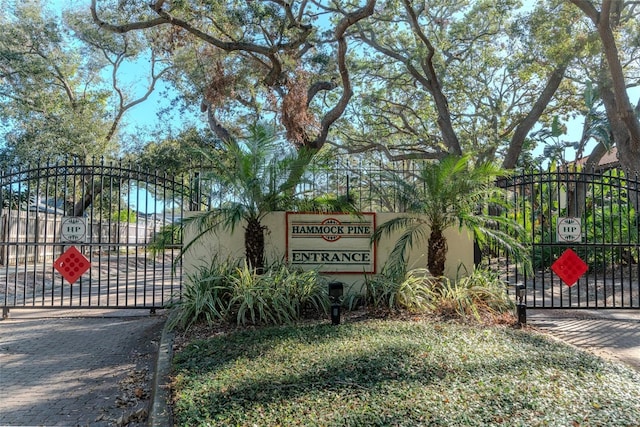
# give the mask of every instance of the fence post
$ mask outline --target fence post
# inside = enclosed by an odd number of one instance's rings
[[[517,307],[517,317],[519,326],[526,324],[526,305],[524,302],[524,298],[526,289],[526,285],[521,283],[517,283],[515,287],[516,289],[516,296],[518,300]]]
[[[196,211],[200,210],[201,204],[201,199],[200,176],[200,171],[195,171],[193,177],[193,183],[191,195],[190,200],[190,211]]]

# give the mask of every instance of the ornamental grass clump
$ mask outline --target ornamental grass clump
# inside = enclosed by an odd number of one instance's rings
[[[411,312],[425,312],[431,309],[432,290],[436,279],[433,278],[426,269],[415,269],[409,271],[399,278],[396,274],[385,271],[381,274],[369,279],[365,283],[365,293],[364,297],[365,303],[368,307],[374,310],[385,310],[398,312],[405,310]]]
[[[209,325],[226,317],[231,294],[230,292],[228,278],[232,276],[237,267],[237,263],[229,261],[220,262],[216,257],[210,263],[196,267],[194,273],[187,275],[183,292],[180,298],[172,305],[176,309],[167,326],[171,329],[178,327],[187,329],[194,324],[201,322],[205,322]]]
[[[273,283],[285,296],[290,303],[296,319],[302,318],[305,314],[316,315],[325,314],[328,312],[327,283],[325,279],[319,274],[317,270],[309,270],[293,269],[286,265],[271,268],[268,275]]]
[[[481,321],[488,318],[493,318],[513,310],[514,304],[506,292],[506,286],[495,271],[480,268],[476,269],[469,275],[460,277],[453,281],[445,277],[433,277],[427,269],[419,268],[403,273],[392,270],[384,270],[382,274],[372,277],[365,282],[364,295],[350,295],[347,299],[349,308],[353,309],[356,301],[364,300],[366,308],[375,311],[385,311],[398,313],[404,311],[411,313],[429,313],[449,319],[474,320]]]
[[[291,324],[306,315],[316,316],[327,313],[328,305],[325,280],[315,270],[307,271],[292,268],[285,264],[275,264],[267,268],[264,274],[259,274],[245,263],[240,265],[230,261],[219,263],[215,259],[210,264],[196,268],[195,273],[188,276],[182,298],[175,304],[176,312],[169,324],[171,328],[179,327],[187,329],[195,323],[204,322],[210,325],[215,322],[227,322],[242,325],[253,324],[274,325]]]
[[[272,266],[262,275],[256,274],[254,270],[245,265],[236,269],[236,273],[230,278],[232,298],[229,303],[228,319],[235,319],[237,325],[258,324],[283,325],[291,323],[301,319],[304,313],[308,312],[317,315],[327,312],[328,304],[324,279],[320,277],[317,271],[304,271],[291,268],[285,264]]]
[[[503,313],[513,310],[514,304],[508,295],[505,283],[501,280],[496,272],[491,270],[479,268],[473,271],[470,275],[459,278],[453,282],[443,277],[438,287],[431,289],[432,311],[436,314],[448,318],[457,318],[465,320],[474,319],[479,321],[487,317],[494,317]]]

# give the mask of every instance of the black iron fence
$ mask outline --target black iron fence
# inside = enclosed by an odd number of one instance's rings
[[[237,196],[209,180],[206,166],[199,165],[178,178],[118,162],[95,161],[88,164],[47,164],[0,171],[0,307],[61,308],[161,308],[182,294],[182,267],[175,260],[182,247],[181,235],[164,250],[160,253],[149,250],[149,241],[162,227],[178,222],[187,210],[208,210]],[[481,261],[500,271],[509,284],[526,284],[526,302],[531,308],[640,308],[640,274],[638,270],[640,233],[638,210],[640,202],[638,178],[613,169],[604,173],[557,171],[529,172],[498,181],[514,201],[514,209],[503,213],[519,222],[526,229],[531,250],[533,271],[526,271],[497,248],[484,248]],[[303,201],[320,197],[347,198],[362,212],[400,212],[404,210],[388,181],[389,173],[405,176],[407,181],[414,180],[420,162],[356,162],[346,159],[313,162],[296,189],[296,197]],[[73,284],[68,283],[54,267],[54,262],[71,246],[76,246],[89,260],[92,267]],[[588,271],[569,287],[551,268],[567,249],[572,249],[587,265]],[[82,239],[70,241],[63,223],[68,218],[82,218],[84,230]],[[567,223],[580,231],[558,228]]]
[[[181,295],[181,265],[173,262],[182,245],[179,237],[165,250],[158,253],[149,250],[148,244],[152,236],[165,225],[174,223],[181,218],[190,201],[188,188],[183,179],[175,179],[159,173],[146,171],[120,162],[95,161],[89,164],[44,164],[0,171],[0,302],[5,314],[10,307],[33,308],[144,308],[152,310],[166,306],[169,301]],[[74,283],[67,282],[54,267],[54,263],[71,246],[76,247],[90,262],[91,268]],[[70,218],[75,219],[71,227],[65,222]]]
[[[397,187],[390,185],[390,175],[401,175],[412,181],[416,179],[422,160],[389,162],[378,160],[354,160],[347,156],[336,159],[314,159],[306,170],[295,190],[295,198],[298,203],[292,209],[318,206],[304,203],[320,199],[340,199],[350,201],[356,210],[363,212],[402,212],[404,208],[395,193]],[[219,186],[209,178],[207,165],[199,165],[192,170],[196,171],[190,180],[192,186],[193,202],[193,210],[205,210],[220,206],[224,202],[241,199],[244,195],[235,193],[233,189]]]
[[[501,271],[505,280],[512,285],[519,283],[526,286],[525,300],[528,307],[537,308],[604,309],[640,309],[640,272],[638,268],[639,257],[640,227],[638,208],[640,201],[638,176],[613,169],[604,172],[559,170],[543,172],[529,172],[499,181],[499,185],[508,191],[514,202],[514,209],[504,214],[516,219],[526,230],[531,248],[532,271],[527,271],[496,248],[489,248],[483,252],[484,262]],[[580,275],[580,261],[562,258],[570,255],[569,250],[573,251],[586,265],[586,272]],[[574,277],[565,282],[561,276],[580,276],[572,284]]]
[[[173,298],[179,298],[182,290],[182,267],[174,262],[182,247],[181,235],[160,254],[148,249],[150,240],[162,227],[178,222],[186,211],[208,210],[241,196],[209,179],[209,166],[195,165],[178,176],[169,176],[161,171],[151,171],[123,162],[96,160],[83,164],[75,162],[43,163],[0,170],[0,305],[6,310],[11,307],[32,308],[158,308],[166,306]],[[354,162],[343,159],[317,160],[308,167],[295,191],[297,201],[311,201],[319,197],[348,199],[360,211],[396,211],[401,210],[385,182],[384,173],[389,168],[382,162]],[[88,258],[91,268],[74,283],[68,283],[53,266],[72,245]],[[71,242],[65,234],[65,221],[69,218],[82,218],[83,238]],[[397,173],[411,173],[416,163],[400,162],[392,166]]]

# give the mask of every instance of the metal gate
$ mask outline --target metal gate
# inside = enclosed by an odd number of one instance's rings
[[[483,255],[493,268],[499,268],[507,282],[513,285],[517,283],[526,284],[525,303],[532,308],[611,309],[640,309],[640,273],[638,267],[639,256],[640,226],[638,207],[640,203],[638,175],[626,176],[621,170],[603,171],[565,171],[529,172],[499,181],[498,185],[508,190],[516,208],[506,214],[517,220],[525,229],[530,240],[533,271],[529,273],[496,250],[489,250]],[[552,269],[552,264],[568,249],[574,251],[587,265],[588,271],[571,286],[564,283]],[[570,228],[563,227],[568,223]]]
[[[0,304],[6,317],[10,308],[142,308],[153,310],[165,307],[172,299],[180,297],[182,286],[182,267],[174,261],[183,244],[179,233],[160,251],[151,251],[148,244],[162,228],[174,224],[183,216],[188,191],[183,183],[163,175],[118,163],[101,161],[89,164],[50,164],[7,170],[0,173]],[[90,269],[71,285],[54,267],[54,262],[73,245],[90,261]],[[66,227],[70,220],[80,226],[81,235],[72,235]]]

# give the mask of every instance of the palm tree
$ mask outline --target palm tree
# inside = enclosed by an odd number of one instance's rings
[[[389,257],[390,268],[397,272],[403,272],[406,268],[406,255],[409,248],[428,237],[427,266],[430,273],[436,277],[443,276],[448,247],[444,231],[456,225],[461,229],[465,226],[481,245],[491,239],[502,245],[519,259],[526,262],[526,249],[520,239],[524,238],[524,231],[516,222],[502,216],[491,216],[486,213],[486,207],[493,204],[506,207],[507,200],[504,190],[495,186],[494,182],[496,178],[506,175],[506,171],[492,163],[483,163],[471,168],[469,156],[458,156],[450,155],[435,163],[424,163],[418,169],[412,179],[408,180],[398,175],[389,176],[390,188],[395,191],[401,206],[405,207],[406,215],[388,221],[378,227],[373,236],[375,241],[398,230],[403,230]]]
[[[218,152],[214,155],[202,153],[213,166],[201,178],[215,183],[212,192],[212,198],[219,201],[219,206],[209,211],[184,219],[180,225],[184,228],[194,226],[197,231],[196,237],[184,247],[182,254],[193,244],[213,230],[220,228],[233,232],[237,226],[244,222],[244,244],[247,264],[260,275],[264,269],[265,227],[261,224],[264,217],[270,212],[287,209],[292,206],[296,186],[300,183],[305,170],[314,155],[310,150],[287,151],[267,126],[259,125],[250,126],[248,138],[240,142],[233,140],[227,140],[223,156]]]

